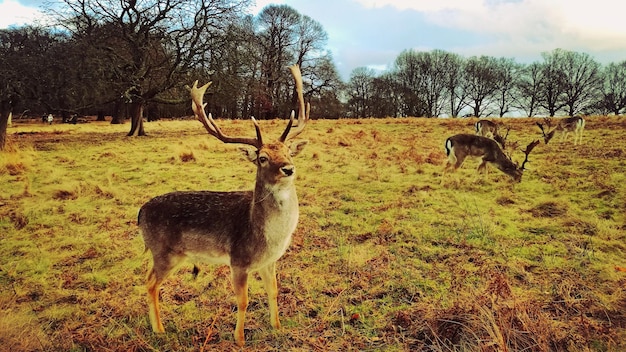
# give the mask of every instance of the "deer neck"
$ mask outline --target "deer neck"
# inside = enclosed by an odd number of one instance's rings
[[[521,171],[518,165],[512,162],[503,152],[498,158],[495,164],[499,170],[515,179],[521,178]]]
[[[281,184],[267,184],[260,182],[256,182],[251,211],[252,221],[263,228],[260,229],[264,233],[271,232],[278,236],[283,236],[290,235],[295,229],[297,223],[299,208],[295,187],[292,182]]]
[[[255,189],[251,206],[250,219],[253,236],[263,238],[266,249],[260,262],[276,261],[283,255],[291,241],[292,235],[296,228],[299,214],[298,202],[294,185],[290,184],[281,187],[264,185],[257,182]]]
[[[260,185],[257,183],[254,193],[253,200],[253,209],[260,208],[269,211],[281,212],[298,206],[295,188],[293,184],[286,186],[276,186]]]

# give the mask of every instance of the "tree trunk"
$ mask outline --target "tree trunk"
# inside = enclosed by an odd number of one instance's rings
[[[143,117],[144,103],[141,101],[135,101],[130,103],[131,125],[131,129],[127,135],[128,136],[146,136],[143,126]]]
[[[477,102],[473,108],[474,116],[476,117],[480,117],[480,109],[481,107],[479,103],[478,104]]]
[[[0,151],[4,151],[6,147],[7,135],[7,128],[9,119],[11,115],[11,107],[9,101],[2,101],[0,104]]]
[[[125,111],[126,104],[125,104],[124,100],[120,98],[115,101],[114,112],[113,110],[111,124],[123,124],[126,116]]]
[[[2,111],[1,113],[0,111],[0,151],[1,151],[5,150],[7,137],[7,131],[8,121],[10,114]]]

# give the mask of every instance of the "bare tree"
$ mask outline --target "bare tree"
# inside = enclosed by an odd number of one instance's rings
[[[348,105],[348,115],[351,117],[366,117],[371,116],[373,92],[373,88],[372,83],[375,76],[374,71],[365,67],[360,67],[353,70],[347,85]]]
[[[449,54],[449,58],[445,74],[446,88],[448,96],[447,99],[450,109],[450,116],[454,117],[458,117],[463,109],[467,106],[466,100],[467,96],[467,91],[463,88],[465,87],[463,83],[465,74],[464,67],[466,62],[459,54]]]
[[[544,60],[541,69],[541,96],[542,98],[540,102],[541,107],[545,109],[551,117],[555,116],[557,112],[566,106],[565,100],[566,78],[561,65],[562,55],[563,51],[558,49],[548,53],[541,53]]]
[[[67,87],[72,85],[66,84],[72,75],[70,54],[62,44],[66,43],[67,37],[61,33],[56,33],[40,27],[25,26],[25,27],[0,30],[0,83],[0,127],[0,150],[4,150],[6,143],[6,133],[9,115],[13,112],[28,110],[31,114],[56,113],[72,99],[73,95]]]
[[[426,116],[426,102],[421,91],[423,80],[424,65],[420,57],[420,53],[413,50],[405,50],[399,54],[394,63],[394,74],[398,83],[398,87],[401,98],[401,104],[400,113],[404,116]]]
[[[442,112],[443,108],[447,82],[446,75],[449,70],[453,59],[449,53],[441,50],[433,50],[433,51],[419,55],[422,69],[422,89],[423,99],[426,105],[426,117],[438,117]]]
[[[526,112],[526,116],[531,117],[535,115],[538,111],[542,93],[541,89],[542,85],[541,78],[542,65],[538,62],[534,62],[518,71],[518,76],[516,82],[516,87],[515,91],[519,94],[514,94],[514,100],[515,108]]]
[[[326,52],[325,48],[328,39],[328,35],[320,23],[305,15],[302,15],[296,27],[296,58],[295,63],[302,67],[303,66],[313,66],[320,56],[326,56]]]
[[[560,62],[565,81],[564,102],[568,115],[573,116],[579,113],[586,108],[591,106],[598,100],[600,93],[601,76],[600,75],[600,64],[595,61],[589,54],[569,51],[563,51]]]
[[[262,10],[254,21],[260,50],[260,95],[259,99],[263,104],[258,105],[257,114],[262,118],[274,118],[278,116],[282,116],[296,105],[297,97],[294,90],[289,84],[289,78],[283,68],[288,65],[295,63],[301,67],[304,79],[308,81],[312,90],[319,92],[325,88],[336,84],[339,80],[329,54],[325,48],[328,37],[321,24],[306,15],[302,15],[288,5],[269,5]]]
[[[260,49],[254,29],[253,18],[250,16],[246,16],[230,23],[225,32],[225,37],[217,39],[212,47],[209,66],[212,70],[198,73],[201,78],[207,81],[212,80],[214,84],[207,102],[209,110],[217,116],[221,116],[233,118],[248,118],[253,114],[253,109],[259,96],[260,88],[259,80],[260,74]]]
[[[20,77],[20,73],[17,68],[20,58],[20,49],[18,45],[15,45],[15,41],[13,37],[15,32],[7,30],[0,30],[0,83],[0,112],[0,151],[5,150],[6,146],[8,121],[9,117],[13,111],[17,97],[22,93],[25,82],[21,82]]]
[[[2,85],[2,94],[0,97],[0,151],[5,150],[6,146],[7,135],[7,131],[9,120],[13,110],[14,100],[14,95],[9,93],[10,87],[6,85]]]
[[[514,92],[519,75],[520,68],[521,66],[512,59],[506,58],[501,58],[496,61],[497,71],[496,89],[494,93],[494,103],[498,108],[498,115],[501,117],[510,112],[515,98]]]
[[[467,94],[468,105],[472,108],[474,116],[479,117],[484,115],[490,115],[486,111],[490,104],[498,87],[498,64],[496,58],[485,56],[479,57],[471,57],[467,62],[465,66],[465,90]]]
[[[297,32],[296,53],[295,62],[302,67],[303,76],[310,87],[304,93],[307,98],[313,101],[317,100],[317,105],[316,114],[327,117],[337,117],[344,116],[339,98],[339,92],[343,90],[344,84],[341,80],[332,59],[331,53],[326,49],[326,45],[328,36],[320,24],[307,16],[303,15],[297,27]],[[286,100],[289,104],[281,109],[284,111],[283,116],[295,106],[297,106],[297,95],[295,90],[291,88],[291,94],[290,99]]]
[[[336,118],[345,117],[345,110],[344,105],[340,99],[345,88],[345,84],[341,80],[334,64],[329,56],[324,56],[310,62],[312,66],[307,66],[303,74],[307,83],[304,94],[307,99],[311,101],[314,106],[316,106],[315,113],[316,116],[327,118]],[[292,101],[291,109],[297,105],[297,98],[296,101]]]
[[[601,98],[598,105],[602,112],[609,112],[618,115],[626,108],[626,60],[619,63],[609,63],[602,71],[603,82],[601,90]]]
[[[164,93],[176,88],[182,91],[181,86],[185,83],[182,79],[188,71],[204,62],[209,62],[211,47],[216,37],[222,35],[225,26],[233,19],[240,15],[248,4],[249,0],[202,0],[191,2],[180,0],[167,1],[163,0],[124,0],[120,1],[104,0],[62,0],[63,7],[56,10],[55,16],[59,23],[72,33],[74,37],[85,39],[109,63],[106,67],[114,78],[116,94],[128,102],[132,120],[129,136],[145,134],[143,126],[143,112],[148,102],[153,101],[167,102],[171,97]]]
[[[372,116],[385,117],[396,117],[400,116],[399,108],[401,104],[401,97],[397,88],[398,84],[394,76],[390,73],[384,73],[374,79],[372,83],[373,87],[373,96],[372,101],[373,109]]]
[[[301,19],[300,13],[287,5],[269,5],[263,9],[256,19],[257,34],[261,49],[261,86],[263,90],[261,99],[266,102],[262,105],[263,109],[256,115],[262,118],[272,118],[277,117],[279,113],[276,104],[285,90],[287,79],[283,72],[283,67],[287,66],[293,59],[297,40],[297,27]]]

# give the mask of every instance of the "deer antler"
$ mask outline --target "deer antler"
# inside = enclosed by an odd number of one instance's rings
[[[534,140],[534,141],[527,145],[526,150],[523,151],[525,155],[525,158],[520,168],[522,170],[526,169],[525,168],[525,165],[528,161],[528,156],[531,152],[540,142],[539,140]]]
[[[542,133],[542,135],[544,139],[545,144],[546,144],[551,140],[555,133],[555,130],[553,130],[547,134],[546,133],[542,123],[536,122],[536,124],[540,129]],[[550,129],[550,124],[552,123],[546,123],[546,124]]]
[[[540,129],[542,133],[542,135],[545,137],[546,136],[544,127],[542,126],[544,125],[539,122],[536,122],[536,124]]]
[[[211,83],[211,81],[201,87],[197,87],[198,82],[196,79],[190,91],[192,102],[192,109],[196,117],[204,126],[208,133],[214,136],[225,143],[238,143],[245,144],[260,148],[263,144],[260,128],[254,117],[251,117],[255,127],[257,138],[231,137],[224,134],[222,132],[213,119],[211,113],[207,116],[204,109],[206,105],[203,101],[204,94]]]
[[[552,118],[548,117],[544,117],[543,120],[548,128],[551,128],[552,126],[552,122],[553,122]]]
[[[306,104],[306,109],[303,94],[303,85],[300,68],[297,64],[293,64],[295,65],[289,66],[289,68],[294,78],[296,91],[297,93],[299,104],[299,112],[297,125],[297,129],[293,131],[292,135],[288,138],[294,138],[302,132],[305,126],[309,119],[310,111],[310,104]],[[279,141],[284,143],[288,136],[293,125],[294,117],[295,113],[292,111],[289,122],[286,128],[281,136]]]
[[[510,127],[507,127],[506,129],[506,133],[504,136],[504,137],[498,133],[496,133],[493,137],[496,142],[498,142],[503,150],[507,149],[507,139],[510,131]]]

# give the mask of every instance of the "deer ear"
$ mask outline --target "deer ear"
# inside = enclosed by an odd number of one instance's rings
[[[258,156],[258,151],[252,148],[248,148],[242,147],[238,149],[240,149],[242,153],[246,158],[247,159],[252,162],[255,162]]]
[[[304,148],[308,142],[308,140],[302,140],[298,141],[295,141],[289,145],[289,148],[291,156],[295,156],[299,154]]]

